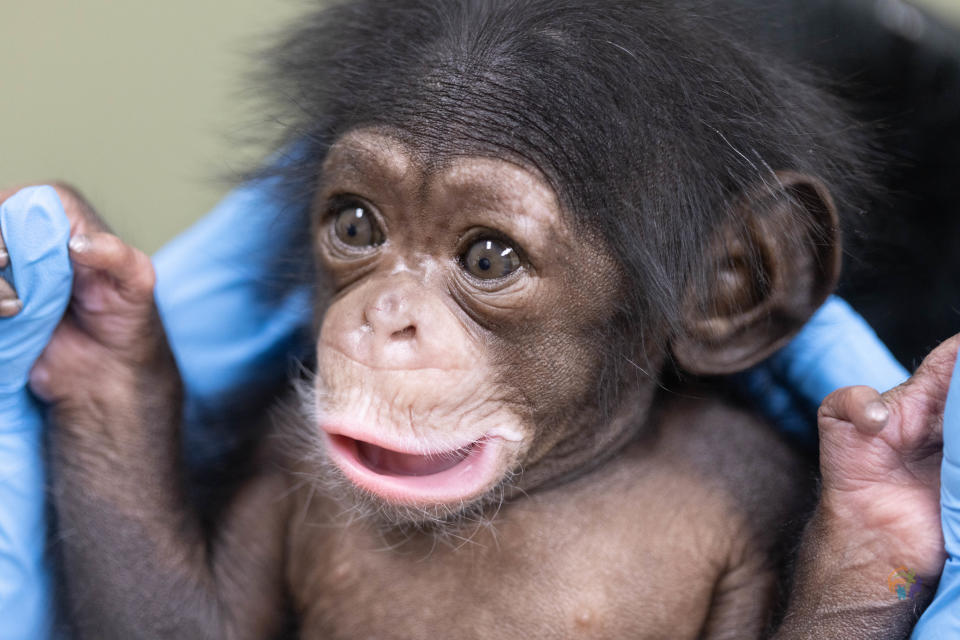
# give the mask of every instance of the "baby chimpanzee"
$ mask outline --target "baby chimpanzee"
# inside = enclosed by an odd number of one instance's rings
[[[823,488],[817,508],[804,533],[788,598],[777,590],[791,522],[799,522],[809,493],[801,463],[756,419],[708,387],[672,382],[671,371],[718,375],[747,368],[786,342],[832,290],[839,273],[839,211],[859,186],[859,144],[834,104],[792,70],[737,43],[713,12],[665,0],[356,0],[305,19],[273,54],[275,90],[291,104],[289,138],[307,158],[284,168],[309,216],[302,228],[318,264],[316,375],[303,385],[303,408],[275,411],[276,436],[264,438],[246,477],[210,527],[191,506],[180,462],[180,382],[152,301],[153,272],[148,259],[110,234],[90,231],[73,242],[77,273],[72,309],[34,373],[33,389],[52,403],[55,495],[72,616],[82,638],[267,638],[280,633],[292,616],[304,638],[625,638],[892,637],[909,629],[913,606],[887,592],[886,575],[903,564],[933,582],[943,560],[937,503],[939,386],[948,358],[938,351],[911,382],[882,398],[867,388],[851,388],[832,397],[821,411]]]

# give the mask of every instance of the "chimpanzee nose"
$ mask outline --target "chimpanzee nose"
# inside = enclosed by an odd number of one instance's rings
[[[392,370],[435,369],[468,369],[479,360],[461,321],[446,302],[442,291],[404,273],[372,280],[335,301],[327,311],[321,330],[321,342],[340,351],[349,357],[369,367]]]
[[[413,306],[410,296],[401,291],[389,290],[374,297],[364,311],[364,324],[370,327],[375,335],[382,340],[410,340],[416,338],[417,332],[417,323],[415,318]]]

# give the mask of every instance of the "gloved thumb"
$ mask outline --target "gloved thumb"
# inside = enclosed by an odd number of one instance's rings
[[[72,270],[68,254],[70,226],[59,197],[53,187],[41,186],[23,189],[0,205],[0,227],[10,258],[10,279],[24,305],[22,311],[14,317],[0,320],[0,397],[17,393],[25,388],[30,370],[50,339],[69,302],[72,283]]]
[[[948,556],[934,601],[923,614],[911,637],[915,640],[925,640],[960,637],[960,548],[960,358],[957,359],[944,413],[943,433],[944,451],[941,472],[941,520],[945,545]]]

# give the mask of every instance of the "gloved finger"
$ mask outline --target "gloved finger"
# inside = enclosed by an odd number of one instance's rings
[[[960,358],[955,365],[950,389],[944,411],[943,430],[944,452],[941,471],[941,520],[946,550],[948,555],[934,600],[924,613],[910,637],[914,640],[929,640],[960,637]]]
[[[0,395],[14,393],[24,388],[30,368],[45,346],[63,314],[69,300],[72,278],[72,271],[67,250],[70,226],[56,191],[50,187],[31,187],[18,192],[0,205],[0,232],[4,236],[11,263],[12,283],[23,303],[23,310],[14,317],[0,320],[0,352],[4,357],[4,366],[0,368]]]
[[[778,426],[781,431],[810,446],[816,446],[816,411],[829,394],[843,387],[862,385],[884,390],[894,387],[907,379],[908,373],[893,357],[866,322],[842,299],[832,295],[790,343],[783,349],[752,369],[733,377],[734,385],[752,399],[762,412]]]
[[[942,522],[948,552],[954,560],[960,561],[960,357],[956,363],[944,414],[943,429],[944,450],[943,463],[941,473]]]

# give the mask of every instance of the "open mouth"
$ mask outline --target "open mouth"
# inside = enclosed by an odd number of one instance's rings
[[[456,466],[469,456],[477,443],[472,443],[466,447],[450,452],[427,455],[408,454],[383,448],[373,444],[356,440],[358,459],[373,472],[385,475],[404,476],[428,476],[444,472]]]
[[[497,438],[483,438],[454,450],[425,454],[418,454],[393,450],[371,442],[325,430],[330,457],[351,481],[361,488],[392,502],[422,506],[471,500],[487,490],[495,480],[498,443]]]

